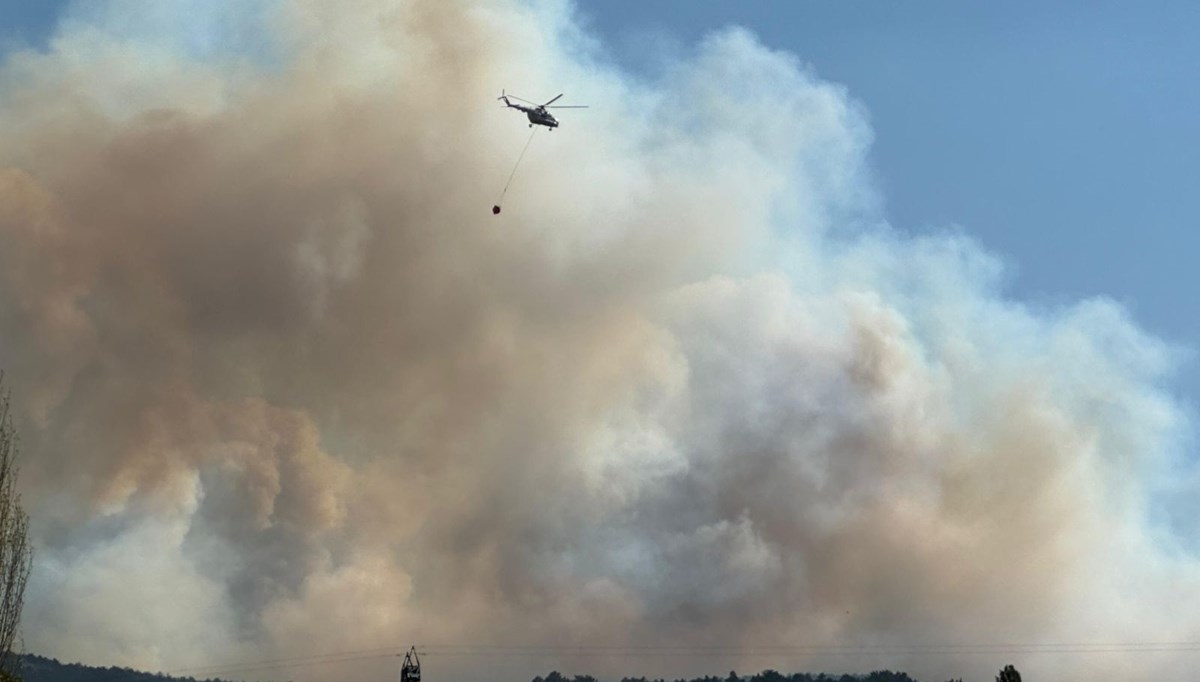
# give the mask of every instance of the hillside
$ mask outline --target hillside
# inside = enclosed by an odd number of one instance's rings
[[[62,663],[57,660],[32,654],[24,654],[21,660],[21,676],[24,682],[203,682],[227,682],[216,678],[200,680],[190,677],[173,677],[162,674],[141,672],[127,668],[109,667],[96,667],[75,663]]]

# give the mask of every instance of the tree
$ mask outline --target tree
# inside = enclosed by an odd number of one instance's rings
[[[1021,682],[1021,676],[1014,666],[1010,664],[1004,667],[996,677],[996,682]]]
[[[3,389],[3,374],[0,372],[0,680],[7,682],[16,678],[20,659],[13,651],[18,631],[26,584],[32,561],[32,551],[28,541],[28,517],[20,503],[20,498],[16,489],[18,446],[17,435],[11,419],[9,394]]]

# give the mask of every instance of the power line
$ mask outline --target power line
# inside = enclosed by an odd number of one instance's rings
[[[396,647],[380,648],[334,652],[296,657],[281,658],[187,667],[166,671],[170,675],[210,675],[218,672],[241,671],[249,671],[323,664],[331,662],[340,662],[398,655]]]
[[[422,656],[437,658],[584,658],[610,657],[637,658],[664,658],[679,657],[698,658],[764,656],[780,658],[866,656],[962,656],[1011,654],[1034,655],[1073,655],[1092,654],[1183,653],[1200,652],[1200,641],[1138,642],[980,643],[886,644],[860,645],[815,644],[805,645],[541,645],[487,644],[435,644],[418,647]],[[208,676],[316,666],[398,656],[403,646],[324,653],[305,656],[209,665],[177,669],[167,673]]]

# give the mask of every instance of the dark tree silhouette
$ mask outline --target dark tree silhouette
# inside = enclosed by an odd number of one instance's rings
[[[20,504],[20,497],[16,490],[18,443],[17,435],[10,416],[10,403],[8,394],[3,388],[3,374],[0,372],[0,678],[5,682],[19,678],[20,657],[14,653],[28,575],[31,567],[32,553],[28,540],[28,517]]]
[[[996,677],[996,682],[1021,682],[1021,676],[1014,666],[1010,664],[1004,667]]]
[[[709,676],[699,677],[688,680],[679,678],[673,682],[919,682],[907,674],[899,671],[879,670],[864,674],[838,674],[798,672],[786,675],[770,668],[759,673],[748,676],[740,676],[733,670],[726,677]],[[571,679],[554,671],[545,678],[535,677],[531,682],[596,682],[591,676],[574,675]],[[648,681],[646,677],[623,677],[620,682],[667,682],[659,677]],[[962,682],[962,679],[951,679],[946,682]],[[1013,682],[1006,678],[1003,682]],[[1013,679],[1019,682],[1019,676]]]

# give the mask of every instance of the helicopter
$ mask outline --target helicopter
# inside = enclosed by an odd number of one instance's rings
[[[548,112],[548,108],[588,108],[587,105],[566,105],[550,106],[556,101],[562,97],[562,93],[543,104],[539,104],[514,96],[508,96],[502,89],[502,95],[497,99],[504,102],[507,107],[514,108],[527,114],[530,129],[536,124],[545,126],[551,130],[559,126],[559,122]],[[514,103],[509,100],[511,99],[523,102],[531,106],[526,106],[519,103]]]

